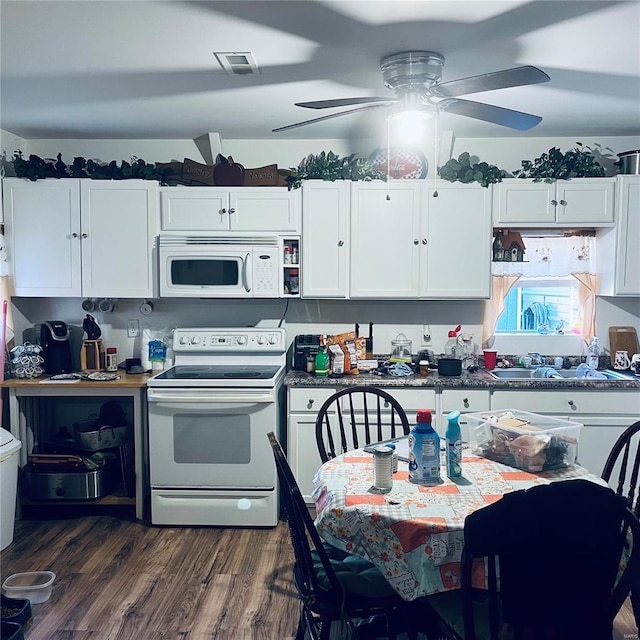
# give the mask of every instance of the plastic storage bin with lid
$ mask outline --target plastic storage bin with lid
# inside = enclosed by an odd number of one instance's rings
[[[470,444],[474,454],[530,472],[537,472],[566,467],[576,464],[578,445],[582,424],[548,416],[510,409],[464,414],[470,429]]]
[[[11,435],[10,431],[0,428],[0,528],[0,551],[12,544],[14,532],[18,465],[19,451],[22,443]]]

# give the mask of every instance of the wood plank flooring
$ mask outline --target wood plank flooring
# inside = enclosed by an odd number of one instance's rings
[[[57,574],[51,598],[45,603],[32,606],[33,617],[25,630],[25,640],[288,640],[294,637],[298,616],[298,604],[291,578],[293,557],[286,524],[281,522],[275,529],[224,529],[201,527],[153,527],[125,518],[108,515],[93,515],[73,518],[17,521],[13,543],[0,556],[2,580],[14,572],[50,570]],[[639,638],[628,601],[616,620],[615,640]]]

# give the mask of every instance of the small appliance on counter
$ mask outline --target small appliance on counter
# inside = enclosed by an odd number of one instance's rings
[[[308,363],[313,364],[322,344],[324,344],[324,336],[321,334],[298,334],[294,340],[291,369],[308,372]]]
[[[40,327],[40,344],[43,350],[42,355],[44,359],[44,369],[46,373],[56,374],[65,373],[69,373],[73,371],[71,347],[70,339],[71,335],[68,325],[65,322],[57,320],[43,322]]]

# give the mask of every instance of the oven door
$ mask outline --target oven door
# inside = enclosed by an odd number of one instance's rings
[[[188,488],[274,490],[276,486],[276,470],[267,435],[271,430],[277,433],[280,418],[274,389],[207,389],[169,388],[171,389],[148,389],[150,478],[152,488]]]

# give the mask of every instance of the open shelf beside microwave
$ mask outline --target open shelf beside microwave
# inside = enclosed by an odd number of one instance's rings
[[[284,237],[282,249],[283,253],[283,264],[282,262],[283,275],[282,284],[284,297],[300,297],[300,268],[301,264],[300,257],[300,237]]]

